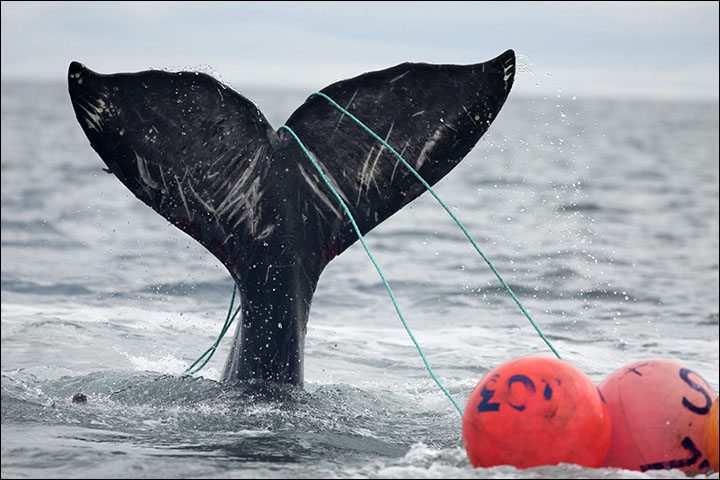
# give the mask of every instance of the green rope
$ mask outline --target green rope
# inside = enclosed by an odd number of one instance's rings
[[[233,292],[230,305],[226,319],[220,334],[214,344],[209,348],[189,367],[182,373],[186,374],[193,375],[202,369],[207,364],[214,354],[220,342],[224,336],[241,309],[241,306],[238,307],[234,314],[231,315],[237,290],[237,284],[234,284]],[[200,367],[194,368],[197,364],[203,360],[207,355],[207,357]]]
[[[394,156],[398,158],[432,195],[455,222],[478,253],[487,264],[503,286],[507,291],[542,339],[557,357],[561,359],[560,355],[530,316],[512,290],[499,273],[492,263],[481,250],[461,221],[451,211],[419,173],[389,144],[375,133],[361,121],[327,95],[317,91],[308,97],[319,96],[325,99],[355,122],[387,148]],[[455,400],[435,376],[418,343],[409,328],[402,314],[392,291],[380,268],[368,248],[358,226],[345,203],[333,187],[321,169],[292,129],[284,124],[280,129],[284,128],[290,132],[306,155],[311,161],[327,185],[340,203],[350,219],[359,239],[381,278],[390,296],[398,315],[402,322],[404,327],[417,349],[428,371],[435,382],[455,406],[462,416],[463,412]],[[218,338],[213,345],[183,373],[195,374],[205,366],[215,353],[217,347],[241,309],[240,307],[231,315],[237,288],[235,283],[229,310],[222,330]],[[193,369],[206,355],[207,357],[200,367]]]
[[[286,129],[294,138],[300,147],[312,163],[326,184],[340,203],[348,216],[354,228],[359,239],[381,278],[388,292],[397,313],[407,332],[418,351],[430,375],[439,387],[451,401],[462,417],[463,411],[452,396],[440,382],[434,374],[430,366],[417,341],[408,326],[400,310],[395,297],[389,285],[376,261],[371,253],[355,220],[349,209],[338,193],[325,175],[320,167],[302,142],[290,127],[283,125],[280,129]]]
[[[557,357],[561,359],[560,355],[533,320],[518,299],[512,290],[504,280],[491,262],[480,249],[467,230],[460,221],[439,197],[424,179],[397,151],[362,122],[328,96],[320,92],[317,92],[310,95],[308,99],[316,95],[325,99],[342,112],[354,121],[392,152],[410,171],[434,197],[460,228],[477,252],[488,265],[503,286],[507,291],[542,339]]]

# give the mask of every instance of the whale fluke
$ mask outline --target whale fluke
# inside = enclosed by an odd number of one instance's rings
[[[78,62],[71,62],[68,75],[69,91],[76,117],[93,147],[107,166],[134,195],[207,248],[226,266],[239,287],[242,314],[223,379],[303,384],[303,345],[312,297],[324,266],[358,239],[342,209],[288,131],[276,131],[251,101],[209,75],[203,73],[151,71],[105,75],[93,72]],[[410,62],[335,83],[320,90],[363,122],[398,151],[433,186],[469,153],[500,111],[514,82],[515,54],[511,49],[491,61],[470,65],[436,65]],[[286,123],[302,140],[349,207],[364,235],[427,189],[387,149],[324,98],[313,95],[290,116]]]

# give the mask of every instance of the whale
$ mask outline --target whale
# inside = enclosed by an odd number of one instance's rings
[[[100,74],[73,60],[68,69],[68,90],[75,116],[91,146],[107,167],[137,198],[201,244],[225,266],[237,285],[242,310],[222,377],[224,382],[304,386],[304,344],[313,295],[325,266],[359,240],[355,229],[328,187],[287,128],[274,129],[253,102],[214,77],[200,72],[151,70],[132,73]],[[298,136],[347,206],[364,235],[428,190],[387,148],[348,116],[349,112],[396,150],[432,187],[464,159],[496,119],[514,83],[515,53],[510,49],[490,61],[468,65],[405,63],[333,83],[319,91],[344,108],[338,109],[320,95],[311,95],[284,123]]]

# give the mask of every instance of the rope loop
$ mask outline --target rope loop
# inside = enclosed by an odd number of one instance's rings
[[[561,356],[545,336],[511,289],[488,258],[481,250],[461,221],[457,217],[440,198],[426,181],[395,149],[357,118],[327,95],[320,92],[315,92],[308,97],[318,96],[326,100],[339,110],[350,118],[389,150],[421,183],[432,195],[455,222],[480,256],[484,260],[539,335],[559,360]],[[297,135],[289,126],[283,125],[279,130],[285,129],[290,133],[340,204],[350,220],[357,235],[366,253],[372,262],[388,292],[397,313],[405,329],[419,353],[429,374],[438,386],[450,400],[462,417],[463,410],[434,374],[421,348],[404,318],[391,288],[378,264],[370,251],[354,218],[346,204],[327,178],[321,168]],[[240,311],[240,306],[231,317],[237,288],[235,283],[229,310],[222,330],[216,342],[196,361],[184,373],[194,374],[203,368],[212,357],[219,343]],[[194,368],[206,355],[205,361],[199,367]]]
[[[214,344],[209,348],[189,367],[182,373],[184,374],[193,375],[200,371],[209,361],[214,354],[220,342],[241,310],[241,306],[238,307],[234,314],[231,315],[237,291],[237,284],[234,283],[233,292],[229,309],[222,330]],[[203,363],[195,369],[194,367],[204,359],[207,355],[207,357]]]

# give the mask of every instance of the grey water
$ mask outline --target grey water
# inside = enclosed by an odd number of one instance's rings
[[[508,466],[473,470],[463,449],[460,415],[429,377],[362,247],[357,244],[331,262],[322,276],[313,303],[306,342],[305,389],[278,398],[254,397],[217,382],[230,346],[227,338],[206,368],[193,378],[181,373],[215,341],[227,312],[233,287],[229,274],[211,254],[139,201],[113,176],[106,174],[75,119],[64,84],[2,82],[2,134],[2,476],[8,478],[70,477],[527,478],[672,478],[684,475],[678,471],[636,472],[562,465],[520,470]],[[717,393],[719,380],[718,103],[627,99],[577,99],[561,95],[510,98],[487,134],[462,163],[437,185],[437,191],[462,221],[560,353],[598,384],[616,369],[637,359],[664,358],[684,363],[705,378]],[[462,406],[486,371],[511,359],[530,354],[552,356],[493,274],[430,195],[425,194],[370,233],[366,239],[395,292],[400,306],[437,376]],[[311,91],[243,91],[278,128]],[[85,406],[69,402],[76,391],[89,396]]]

